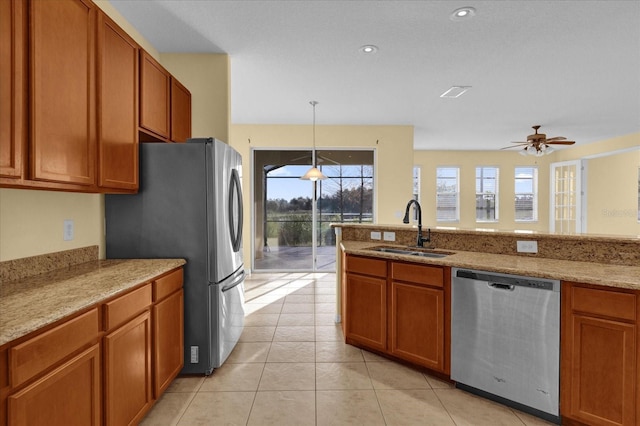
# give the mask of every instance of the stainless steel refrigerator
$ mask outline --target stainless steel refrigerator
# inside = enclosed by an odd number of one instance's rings
[[[244,325],[244,271],[242,251],[242,229],[243,215],[241,181],[242,169],[240,154],[225,143],[211,138],[189,139],[185,144],[163,143],[144,143],[140,145],[140,186],[138,194],[105,195],[106,235],[106,258],[186,258],[184,290],[184,374],[209,374],[224,362],[238,341]]]

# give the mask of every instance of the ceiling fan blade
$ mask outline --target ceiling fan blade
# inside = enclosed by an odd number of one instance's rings
[[[512,141],[509,143],[522,144],[529,144],[529,142],[521,141]]]
[[[526,143],[519,143],[519,145],[508,146],[506,147],[500,148],[500,150],[515,148],[521,147],[522,146],[526,146],[530,144]],[[513,142],[516,143],[518,142]]]
[[[546,141],[551,141],[562,140],[566,140],[566,137],[558,136],[559,137],[555,137],[546,139]]]
[[[570,145],[575,144],[575,141],[551,141],[547,140],[546,144],[550,144],[565,145]]]

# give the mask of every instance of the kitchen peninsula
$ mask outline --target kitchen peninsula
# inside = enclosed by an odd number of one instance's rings
[[[340,253],[338,307],[347,343],[439,373],[449,379],[451,358],[451,280],[453,268],[476,269],[506,274],[514,274],[561,281],[560,368],[560,414],[563,421],[590,424],[608,424],[635,425],[640,417],[640,323],[640,239],[620,237],[559,235],[431,228],[431,241],[425,244],[424,252],[448,254],[443,257],[428,257],[385,250],[379,252],[380,247],[416,250],[416,229],[412,227],[365,224],[336,224]],[[517,241],[537,242],[537,253],[518,253]],[[423,339],[409,338],[416,335]]]

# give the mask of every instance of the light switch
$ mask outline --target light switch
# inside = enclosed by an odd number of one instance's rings
[[[384,241],[395,241],[395,232],[385,232],[384,231],[383,236]]]
[[[382,236],[381,237],[381,232],[377,231],[371,231],[370,236],[371,239],[374,240],[381,240]]]

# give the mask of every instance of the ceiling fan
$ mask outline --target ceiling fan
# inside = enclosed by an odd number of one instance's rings
[[[524,147],[519,153],[523,155],[530,155],[541,156],[553,152],[554,148],[549,145],[570,145],[575,144],[575,141],[568,141],[565,137],[559,136],[546,139],[546,134],[538,133],[538,129],[542,126],[538,125],[531,126],[535,131],[535,133],[527,136],[527,141],[523,142],[519,141],[510,143],[519,144],[502,148],[500,149],[507,149],[520,147]]]

